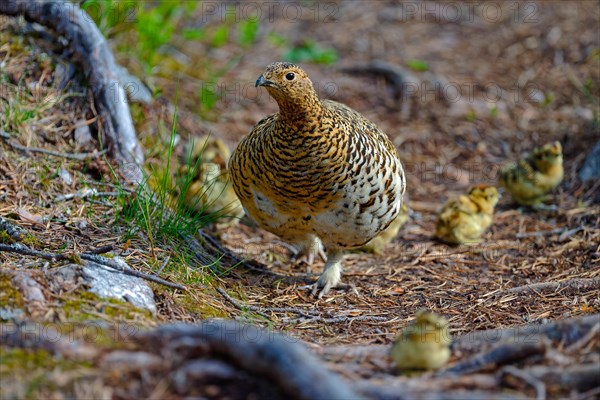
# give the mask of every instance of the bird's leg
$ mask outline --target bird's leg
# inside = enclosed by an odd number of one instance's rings
[[[327,254],[327,261],[325,265],[324,270],[317,282],[312,287],[312,294],[316,295],[319,288],[322,288],[317,297],[321,298],[328,293],[330,289],[336,286],[341,281],[343,250],[339,249],[328,249]]]
[[[325,262],[326,258],[325,253],[322,245],[320,241],[317,237],[313,235],[309,235],[303,240],[299,242],[299,248],[296,253],[291,258],[296,261],[300,259],[305,258],[306,263],[310,266],[314,263],[315,254],[319,254],[319,255]]]

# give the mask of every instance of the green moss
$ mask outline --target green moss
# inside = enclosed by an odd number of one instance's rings
[[[52,379],[53,372],[59,371],[63,372],[68,371],[75,371],[79,372],[83,369],[93,367],[92,363],[88,361],[78,361],[70,360],[55,356],[45,350],[41,349],[5,348],[0,346],[0,373],[6,382],[10,382],[13,387],[18,386],[23,389],[18,391],[22,393],[24,398],[41,398],[41,393],[48,393],[48,391],[54,391],[59,388],[59,384]]]
[[[204,303],[198,302],[196,298],[195,298],[189,294],[185,294],[177,298],[178,304],[182,306],[188,313],[194,314],[203,319],[214,318],[230,318],[229,314],[223,309],[220,309]]]
[[[24,307],[24,302],[23,298],[21,294],[15,287],[12,283],[12,277],[6,274],[0,274],[0,308],[20,309],[20,308]]]
[[[92,321],[102,319],[112,322],[132,322],[147,323],[153,320],[153,316],[149,311],[138,308],[127,302],[116,299],[103,299],[91,292],[78,292],[75,297],[70,298],[63,302],[61,309],[68,321],[79,322]]]
[[[40,245],[41,244],[39,240],[33,235],[29,233],[26,233],[24,237],[21,241],[24,244],[30,247],[36,247]]]
[[[14,240],[6,231],[2,230],[0,232],[0,243],[5,244],[10,244],[14,243]]]

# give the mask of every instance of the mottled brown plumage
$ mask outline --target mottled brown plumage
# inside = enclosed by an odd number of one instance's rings
[[[319,99],[307,74],[297,65],[286,63],[270,64],[256,82],[256,86],[264,86],[279,105],[279,112],[262,119],[240,143],[231,158],[229,168],[234,188],[246,211],[261,227],[300,247],[302,254],[310,255],[316,253],[320,241],[326,247],[327,260],[323,274],[314,286],[313,293],[322,287],[321,297],[340,282],[343,249],[361,246],[386,228],[399,214],[405,187],[404,173],[396,149],[387,136],[372,123],[351,108],[336,102]]]

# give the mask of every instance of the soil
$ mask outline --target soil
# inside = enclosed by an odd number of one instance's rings
[[[181,112],[180,141],[212,131],[233,148],[260,118],[277,111],[276,103],[252,84],[268,63],[284,58],[285,50],[267,39],[270,30],[299,44],[307,38],[336,51],[339,58],[331,66],[301,61],[321,96],[348,104],[373,121],[394,140],[407,173],[411,219],[380,255],[351,252],[344,258],[343,286],[317,301],[305,286],[316,280],[324,264],[319,260],[311,267],[290,261],[290,251],[279,239],[247,222],[207,229],[239,257],[256,261],[251,269],[240,265],[217,277],[194,265],[165,267],[162,278],[186,285],[186,294],[154,283],[158,312],[150,318],[130,315],[98,317],[113,323],[135,323],[146,328],[173,322],[199,322],[212,316],[237,319],[284,332],[316,347],[337,345],[389,345],[421,308],[446,316],[453,338],[479,330],[515,327],[600,313],[600,181],[581,182],[577,175],[589,150],[600,140],[600,45],[597,2],[500,2],[474,6],[462,5],[460,17],[449,3],[393,3],[368,1],[316,3],[297,19],[276,10],[272,21],[262,23],[257,41],[242,54],[234,43],[209,51],[201,45],[170,49],[194,60],[230,67],[217,81],[223,95],[201,120],[197,95],[203,82],[161,69],[149,82],[162,91],[163,103],[133,106],[140,139],[147,149],[148,165],[158,165],[169,136],[169,116],[162,104],[175,101]],[[112,192],[111,161],[105,157],[82,161],[22,151],[0,139],[0,214],[27,230],[35,239],[30,247],[51,252],[79,252],[111,244],[133,268],[147,272],[156,271],[168,256],[177,259],[176,250],[166,245],[155,245],[143,232],[126,237],[112,196],[56,202],[56,196],[89,187]],[[24,24],[5,18],[0,48],[2,123],[13,143],[66,153],[91,152],[98,149],[94,106],[70,53],[46,34],[28,31]],[[479,245],[450,247],[434,239],[436,212],[445,201],[480,183],[496,185],[498,168],[537,146],[556,140],[563,144],[565,179],[550,197],[555,210],[539,211],[517,207],[506,192],[497,206],[493,224]],[[35,279],[46,298],[42,311],[25,306],[25,319],[39,322],[73,321],[60,308],[82,288],[55,291],[46,280],[46,269],[58,266],[34,258],[1,253],[0,278],[9,279],[24,272]],[[405,75],[403,86],[368,67],[375,61],[389,63]],[[85,317],[102,315],[103,300],[93,300]],[[91,141],[75,137],[77,127],[91,127]],[[410,69],[411,60],[425,60],[427,71]],[[71,95],[52,103],[49,97],[68,89]],[[356,377],[346,369],[329,366],[349,379]],[[117,56],[127,68],[136,69],[123,54]],[[236,305],[215,289],[224,289]],[[586,352],[598,352],[598,342]],[[570,284],[582,279],[590,285]]]

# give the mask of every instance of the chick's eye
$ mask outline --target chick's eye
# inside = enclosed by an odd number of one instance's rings
[[[285,78],[290,81],[294,79],[295,78],[295,74],[291,72],[286,74]]]

